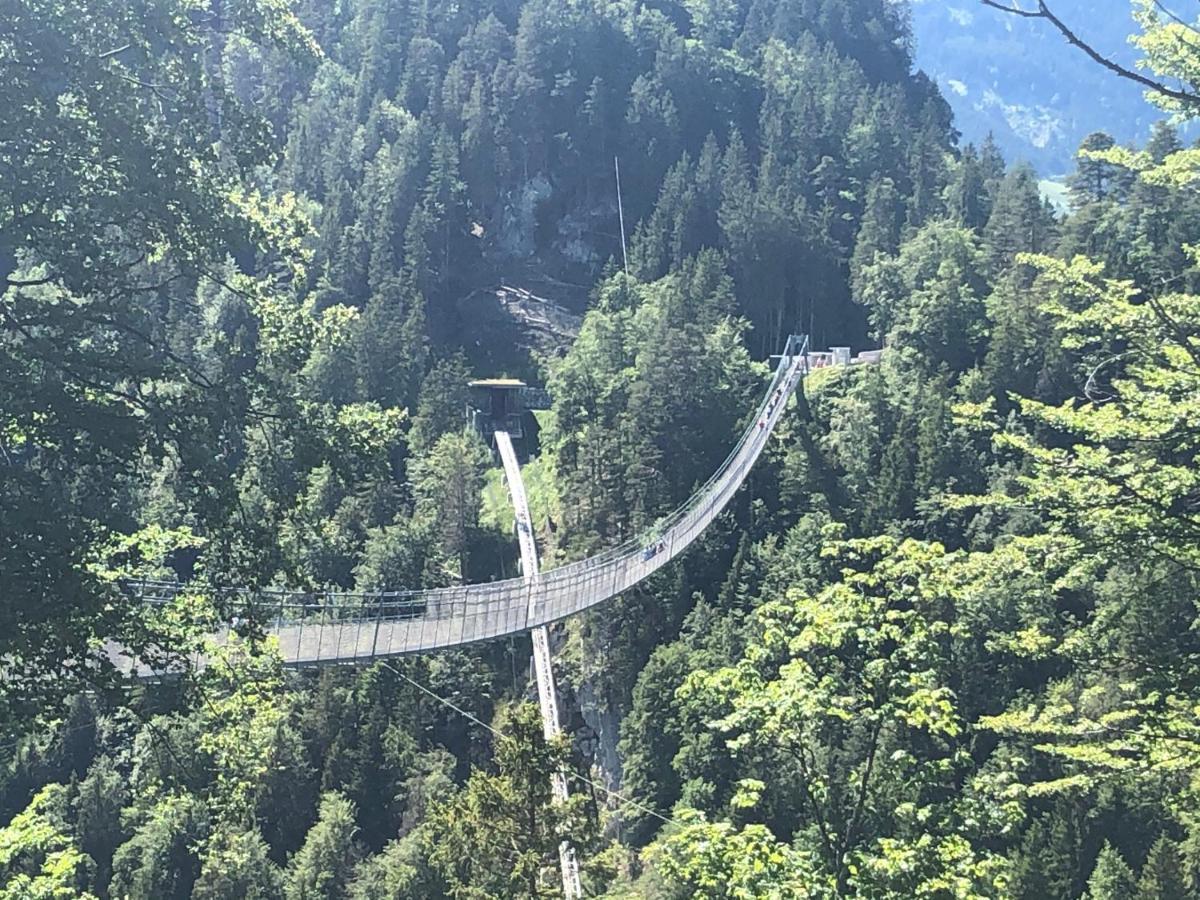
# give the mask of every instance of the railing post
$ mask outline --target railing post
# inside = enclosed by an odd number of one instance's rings
[[[299,662],[301,657],[303,646],[302,640],[304,623],[307,613],[307,603],[302,601],[300,605],[300,613],[298,617],[298,626],[296,652],[297,662]]]
[[[376,649],[379,645],[379,623],[383,618],[383,593],[380,589],[379,596],[379,604],[376,608],[376,633],[371,639],[371,659],[376,658]]]
[[[325,629],[325,598],[323,593],[323,598],[321,603],[317,605],[318,612],[317,615],[317,626],[318,634],[317,645],[314,658],[319,662],[323,656],[321,656]]]
[[[336,625],[334,626],[336,630],[337,640],[333,659],[336,661],[341,659],[341,649],[343,638],[343,626],[341,622],[340,612],[335,604],[334,597],[334,593],[331,586],[327,586],[327,608],[335,611],[330,614],[335,617]]]

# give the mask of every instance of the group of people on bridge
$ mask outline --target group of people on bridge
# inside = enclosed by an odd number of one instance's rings
[[[766,413],[758,422],[758,428],[761,430],[765,428],[769,419],[774,413],[775,409],[783,398],[783,389],[779,388],[773,394],[767,406]]]
[[[666,548],[666,543],[665,539],[661,539],[652,542],[643,549],[642,556],[643,561],[647,561],[655,557],[658,553],[663,552]]]

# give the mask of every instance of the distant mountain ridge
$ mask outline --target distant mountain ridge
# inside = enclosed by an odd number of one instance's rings
[[[1121,142],[1143,142],[1161,113],[1145,100],[1141,87],[1105,72],[1065,40],[1046,22],[1006,15],[975,0],[911,0],[917,64],[935,79],[954,109],[957,126],[966,141],[979,142],[991,131],[1009,159],[1031,161],[1045,178],[1070,172],[1078,144],[1089,133],[1103,129]],[[1099,50],[1132,67],[1139,53],[1126,39],[1135,29],[1128,0],[1055,0],[1051,9]]]

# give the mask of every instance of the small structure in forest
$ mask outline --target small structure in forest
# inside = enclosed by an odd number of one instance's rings
[[[496,430],[506,431],[514,438],[524,437],[523,421],[525,411],[524,392],[529,386],[521,380],[509,378],[475,379],[468,384],[468,416],[471,424],[489,443]]]

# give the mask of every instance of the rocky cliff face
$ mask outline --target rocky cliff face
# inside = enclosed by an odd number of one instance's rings
[[[564,354],[578,334],[587,293],[585,288],[530,273],[513,276],[513,283],[502,283],[475,290],[460,299],[457,304],[457,319],[462,324],[461,341],[479,371],[503,373],[527,377],[538,383],[537,360]]]

